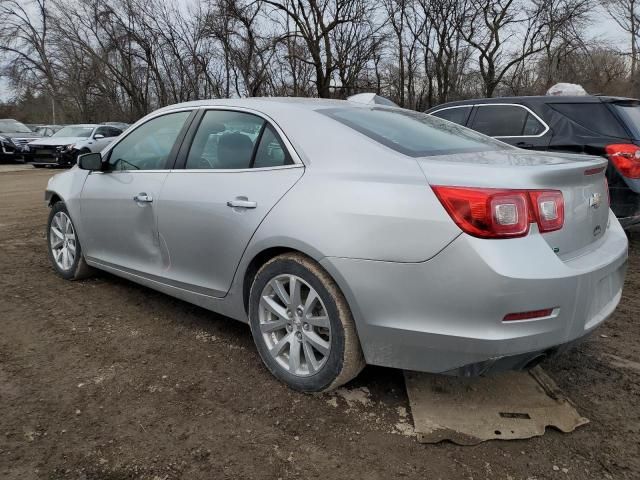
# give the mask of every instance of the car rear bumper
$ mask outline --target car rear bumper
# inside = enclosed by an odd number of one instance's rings
[[[464,368],[482,362],[496,363],[499,359],[548,351],[588,335],[612,313],[620,300],[627,259],[627,237],[614,216],[610,213],[610,226],[590,251],[570,260],[562,260],[552,250],[541,235],[533,232],[525,238],[505,240],[482,240],[463,234],[432,259],[421,263],[396,263],[331,257],[323,259],[322,264],[340,285],[352,309],[367,363],[405,369],[442,373],[458,370],[461,375],[481,368]],[[552,308],[552,314],[541,319],[506,322],[502,319],[509,313],[526,312]]]

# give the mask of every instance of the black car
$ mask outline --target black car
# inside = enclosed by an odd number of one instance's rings
[[[0,162],[13,161],[23,161],[23,154],[27,143],[42,136],[32,131],[25,125],[13,119],[0,119]]]
[[[534,150],[587,154],[603,156],[610,159],[606,174],[609,185],[611,208],[625,228],[640,222],[640,100],[628,98],[601,96],[530,96],[526,97],[510,97],[470,100],[446,103],[430,109],[427,113],[468,127],[517,147]]]

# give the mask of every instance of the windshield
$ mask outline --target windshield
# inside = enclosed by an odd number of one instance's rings
[[[388,147],[403,154],[414,157],[459,153],[510,149],[510,146],[471,130],[433,116],[406,110],[375,107],[371,108],[340,108],[319,110],[319,112],[328,116]]]
[[[640,102],[634,102],[630,103],[620,103],[614,104],[614,107],[622,118],[625,124],[631,132],[634,139],[640,139]]]
[[[17,121],[13,120],[0,120],[0,132],[11,133],[32,133],[30,129],[23,124]]]
[[[80,137],[85,138],[89,137],[94,127],[88,126],[68,126],[61,129],[52,136],[55,137]]]

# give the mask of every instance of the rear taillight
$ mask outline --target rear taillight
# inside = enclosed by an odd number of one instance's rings
[[[640,147],[633,144],[610,144],[605,147],[605,151],[609,159],[623,176],[628,178],[635,179],[640,178]]]
[[[431,186],[434,192],[456,224],[466,233],[481,238],[513,238],[528,235],[530,223],[536,222],[541,233],[562,229],[564,219],[564,203],[561,191],[551,190],[519,190],[442,186]]]

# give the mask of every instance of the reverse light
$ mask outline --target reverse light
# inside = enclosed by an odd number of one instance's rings
[[[561,192],[552,190],[536,190],[528,192],[532,203],[534,207],[533,211],[541,233],[554,231],[562,228],[564,220],[564,200]]]
[[[610,144],[605,147],[605,151],[609,159],[623,176],[628,178],[635,179],[640,178],[640,147],[633,144]]]
[[[553,231],[562,228],[564,221],[564,203],[561,191],[551,190],[520,190],[441,186],[431,186],[434,192],[456,224],[466,233],[481,238],[515,238],[525,236],[529,233],[530,223],[537,223],[541,233]]]

